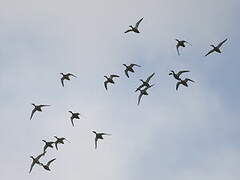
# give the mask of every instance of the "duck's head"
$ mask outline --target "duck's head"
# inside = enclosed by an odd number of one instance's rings
[[[178,42],[180,42],[180,40],[176,39],[174,39]]]
[[[216,47],[213,45],[209,45],[214,48]]]
[[[128,66],[126,64],[122,64],[126,67]]]
[[[48,143],[44,140],[41,140],[46,143]]]
[[[109,78],[107,76],[103,76],[107,79]]]
[[[169,74],[169,75],[173,75],[174,73],[174,71],[172,69]]]
[[[133,29],[133,26],[132,25],[128,26]]]
[[[74,113],[71,111],[67,111],[72,114]]]
[[[95,134],[97,134],[96,131],[91,131]]]
[[[29,157],[34,160],[34,157],[32,156]]]
[[[60,74],[64,76],[63,72],[62,74],[61,72]]]
[[[58,139],[57,135],[56,137],[55,135],[54,138]]]
[[[142,79],[139,80],[144,83],[146,82]]]

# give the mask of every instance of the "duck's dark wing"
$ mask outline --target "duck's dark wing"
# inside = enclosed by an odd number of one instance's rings
[[[33,161],[30,167],[29,173],[31,173],[32,169],[35,164],[35,162]]]
[[[192,44],[191,44],[187,41],[185,41],[186,43],[192,46]]]
[[[150,79],[154,76],[155,73],[153,73],[147,78],[146,82],[149,83]]]
[[[179,48],[179,42],[176,46],[177,53],[180,57]]]
[[[210,50],[205,56],[209,56],[208,55],[214,52],[214,49]]]
[[[61,78],[61,83],[64,88],[64,77]]]
[[[111,79],[115,77],[120,77],[117,75],[110,75],[110,77]]]
[[[143,94],[140,92],[138,99],[138,104],[137,105],[141,104],[140,103],[141,97],[142,99]]]
[[[112,134],[104,133],[100,133],[100,135],[110,135]]]
[[[139,25],[143,19],[142,17],[136,24],[135,26],[137,29]]]
[[[71,118],[71,122],[73,127],[74,127],[74,124],[72,116]]]
[[[57,159],[55,158],[51,160],[47,163],[47,166],[50,166],[51,163]]]
[[[176,84],[176,90],[178,90],[178,88],[181,83],[181,81],[178,81]]]
[[[185,79],[187,83],[187,81],[194,82],[196,82],[190,79],[187,78]]]
[[[105,89],[107,90],[107,87],[108,81],[105,81],[104,84]]]
[[[183,71],[179,71],[177,74],[178,78],[182,73],[189,72],[191,71],[188,70],[181,70]]]
[[[220,48],[223,44],[224,43],[228,40],[226,38],[225,40],[218,44],[217,48]]]
[[[96,136],[95,141],[95,149],[97,149],[97,140],[98,140]]]
[[[126,68],[124,71],[127,77],[129,78],[128,71]]]
[[[78,77],[73,74],[69,73],[68,72],[67,76],[72,76],[76,78]]]
[[[58,145],[58,141],[56,141],[55,144],[56,150],[58,150],[58,146],[56,145]]]
[[[142,67],[140,65],[134,64],[130,64],[130,67],[135,67],[133,66]]]
[[[51,105],[39,105],[40,108],[49,106]]]
[[[126,31],[123,33],[127,33],[132,31],[134,30],[130,29]]]
[[[33,116],[36,111],[36,109],[34,108],[31,113],[30,120],[31,120]]]

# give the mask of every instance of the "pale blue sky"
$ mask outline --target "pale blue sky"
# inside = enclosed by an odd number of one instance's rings
[[[131,1],[101,1],[53,0],[49,1],[11,0],[2,2],[0,8],[0,74],[1,90],[0,113],[2,121],[0,132],[2,147],[0,151],[1,168],[0,179],[7,180],[17,179],[26,180],[63,180],[67,179],[132,180],[154,179],[175,180],[236,180],[240,179],[239,108],[239,96],[240,88],[238,76],[240,63],[238,50],[239,34],[239,0],[207,0]],[[61,146],[59,151],[51,150],[41,160],[45,162],[56,157],[56,161],[51,166],[52,171],[48,172],[37,166],[28,174],[31,162],[30,155],[35,156],[41,152],[43,146],[42,139],[51,140],[54,135],[67,137],[71,142]],[[149,91],[149,96],[142,99],[141,105],[137,106],[138,94],[133,92],[139,83],[140,78],[145,78],[153,72],[157,73],[151,81],[157,85]],[[175,80],[167,75],[171,69],[175,70],[186,69],[191,70],[185,76],[197,81],[186,88],[181,86],[178,92],[175,91]],[[103,87],[104,75],[115,73],[121,76],[107,93]],[[216,44],[226,38],[230,39],[222,47],[223,54],[213,54],[204,58],[212,43]],[[91,130],[107,132],[113,134],[99,142],[99,150],[94,150],[94,135]],[[128,79],[125,76],[123,63],[136,63],[142,66]],[[145,17],[140,26],[140,34],[123,34],[129,25],[135,23],[140,17]],[[31,103],[53,105],[40,113],[36,113],[32,121],[28,120],[32,109]],[[66,87],[62,89],[60,81],[60,72],[72,72],[79,77],[66,83]],[[174,38],[185,39],[193,45],[181,50],[181,56],[177,56]],[[70,123],[68,110],[82,113],[87,117],[75,122],[74,129]]]

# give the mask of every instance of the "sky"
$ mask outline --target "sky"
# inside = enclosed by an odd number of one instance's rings
[[[239,67],[239,12],[240,2],[236,0],[181,0],[118,1],[46,0],[37,1],[23,0],[10,0],[1,2],[0,11],[0,76],[1,88],[0,115],[2,122],[0,128],[1,145],[0,156],[0,179],[7,180],[17,179],[22,180],[63,180],[67,179],[130,180],[160,179],[171,180],[238,180],[240,175],[239,110],[239,96],[240,86],[238,77]],[[53,158],[57,160],[50,165],[51,173],[39,166],[35,166],[30,175],[28,172],[32,161],[29,156],[41,154],[44,144],[42,140],[53,141],[55,136],[66,137],[70,142],[59,146],[59,151],[50,148],[41,161],[45,163]],[[138,93],[133,92],[140,83],[139,79],[145,79],[154,71],[155,75],[150,81],[156,85],[148,91],[149,95],[142,98],[141,104],[137,106]],[[196,83],[190,83],[189,87],[180,87],[178,91],[175,90],[176,81],[168,75],[170,70],[191,70],[183,76],[193,79]],[[107,92],[103,87],[104,75],[116,74],[120,76]],[[229,40],[222,46],[222,54],[216,53],[203,57],[211,49],[210,44],[217,44],[226,38]],[[113,134],[99,141],[98,149],[94,150],[94,137],[93,130]],[[123,34],[130,24],[135,24],[141,17],[145,17],[139,27],[140,34],[133,33]],[[181,56],[177,55],[175,38],[187,40],[193,45],[180,50]],[[124,64],[136,63],[143,67],[135,67],[135,74],[131,73],[129,80],[124,73]],[[52,105],[36,113],[30,122],[29,118],[33,107],[31,103]],[[60,83],[61,73],[71,72],[78,77],[66,82],[64,89]],[[81,113],[85,116],[75,122],[75,127],[71,126],[69,110]]]

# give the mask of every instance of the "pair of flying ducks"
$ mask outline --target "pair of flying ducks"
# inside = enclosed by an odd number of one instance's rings
[[[105,76],[103,76],[107,79],[104,81],[104,86],[107,91],[108,89],[108,83],[115,84],[114,80],[112,79],[116,77],[117,78],[118,76],[118,78],[121,76],[113,74],[111,75],[109,77]],[[133,73],[135,72],[133,68],[133,67],[137,66],[135,67],[141,67],[140,65],[134,64],[129,64],[131,65],[122,64],[125,66],[125,70],[124,71],[125,75],[129,78],[129,74],[127,73],[131,72]]]
[[[221,53],[220,47],[228,40],[226,38],[224,41],[220,42],[217,46],[211,45],[210,46],[214,49],[212,49],[204,56],[207,56],[212,53],[214,52]],[[192,45],[190,43],[184,40],[180,40],[176,39],[177,42],[176,47],[178,55],[180,55],[179,51],[179,47],[186,47],[186,44]]]
[[[51,171],[50,167],[49,167],[52,162],[56,160],[56,158],[53,159],[49,161],[45,164],[44,164],[39,161],[41,157],[43,157],[45,155],[46,151],[44,152],[36,157],[36,158],[32,156],[29,157],[33,160],[32,161],[29,172],[30,174],[32,170],[35,165],[36,164],[42,166],[45,170],[50,171]]]
[[[170,70],[172,71],[168,74],[171,75],[177,80],[179,81],[176,83],[176,90],[178,90],[179,86],[182,85],[188,87],[188,86],[187,82],[189,81],[192,82],[196,82],[188,78],[186,78],[183,80],[180,78],[181,74],[188,72],[191,72],[187,70],[178,71],[180,72],[176,73],[172,70]]]

